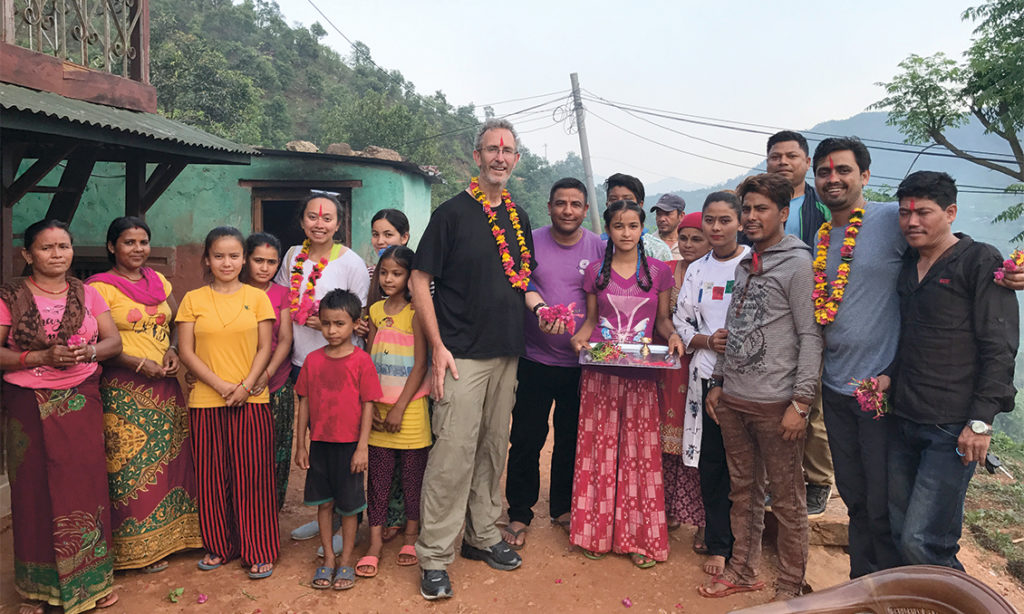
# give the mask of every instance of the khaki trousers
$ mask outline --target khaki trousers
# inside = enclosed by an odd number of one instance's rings
[[[803,468],[806,482],[811,485],[831,487],[834,483],[834,469],[823,415],[822,404],[821,386],[820,385],[816,398],[809,408],[808,422],[803,462]]]
[[[509,444],[510,421],[517,381],[517,356],[486,359],[455,359],[460,379],[454,380],[449,371],[444,381],[444,398],[433,406],[432,429],[435,439],[424,474],[421,498],[421,532],[415,548],[422,569],[444,570],[454,559],[454,543],[465,522],[464,542],[476,548],[487,548],[501,541],[500,532],[495,524],[502,510],[501,476],[504,470]]]

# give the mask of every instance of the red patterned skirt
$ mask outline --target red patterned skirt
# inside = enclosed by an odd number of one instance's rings
[[[8,472],[11,488],[14,553],[15,588],[24,599],[41,601],[62,608],[66,614],[76,614],[95,608],[95,603],[113,591],[113,566],[110,503],[106,478],[102,410],[98,388],[99,375],[95,373],[79,385],[66,389],[30,389],[3,382],[3,402],[7,417]]]
[[[668,542],[659,429],[659,406],[656,382],[650,379],[637,379],[610,374],[600,368],[583,368],[581,380],[581,402],[572,500],[570,542],[592,552],[639,553],[658,561],[667,560]]]

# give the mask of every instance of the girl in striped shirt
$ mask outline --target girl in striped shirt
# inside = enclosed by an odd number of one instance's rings
[[[377,410],[369,440],[368,513],[370,528],[370,544],[366,555],[356,564],[356,574],[363,577],[376,576],[383,539],[391,483],[396,467],[400,466],[407,521],[403,544],[396,561],[399,566],[418,564],[414,546],[419,530],[420,491],[431,440],[427,401],[429,382],[425,377],[427,369],[427,345],[411,305],[408,283],[414,252],[406,246],[389,246],[382,254],[375,273],[373,287],[378,287],[387,298],[369,306],[370,330],[367,340],[372,359],[379,375],[384,397],[376,405]]]

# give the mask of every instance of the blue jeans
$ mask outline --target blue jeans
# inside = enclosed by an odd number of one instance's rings
[[[973,462],[965,466],[956,450],[957,440],[966,423],[934,424],[920,424],[890,415],[895,424],[891,431],[888,449],[888,464],[889,512],[892,536],[906,565],[928,564],[944,566],[964,571],[957,557],[962,528],[966,490],[977,465]]]

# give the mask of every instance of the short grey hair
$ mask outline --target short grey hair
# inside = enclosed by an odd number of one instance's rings
[[[482,140],[485,133],[491,130],[498,129],[504,129],[510,131],[516,144],[515,146],[517,151],[520,149],[520,143],[518,135],[511,122],[503,118],[489,118],[481,126],[477,134],[475,142],[474,149],[478,151],[482,148]]]

